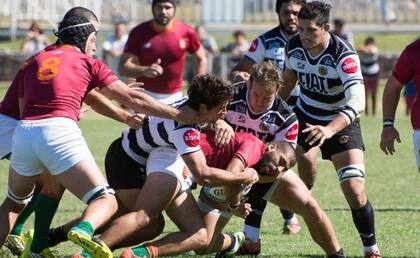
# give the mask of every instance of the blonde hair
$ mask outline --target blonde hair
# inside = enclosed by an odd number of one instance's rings
[[[272,62],[268,61],[267,62],[263,62],[258,64],[255,64],[252,68],[250,73],[251,77],[251,80],[254,80],[267,89],[273,89],[276,91],[280,89],[283,85],[283,78],[281,74],[281,72],[277,65]]]

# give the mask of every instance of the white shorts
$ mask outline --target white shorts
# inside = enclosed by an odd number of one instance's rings
[[[182,98],[182,92],[179,92],[171,94],[164,94],[156,93],[151,91],[145,90],[146,93],[154,98],[159,101],[166,104],[170,104],[175,102]]]
[[[7,155],[11,153],[12,149],[12,139],[16,126],[19,121],[15,119],[5,115],[0,114],[0,159],[4,159]]]
[[[181,191],[188,191],[191,187],[193,182],[191,178],[190,173],[184,162],[182,158],[178,153],[176,149],[162,146],[155,149],[151,152],[148,158],[146,167],[146,171],[147,175],[157,172],[167,174],[176,178],[177,178],[181,186]]]
[[[84,138],[76,122],[70,119],[61,117],[56,117],[47,119],[33,120],[23,120],[18,123],[13,138],[11,165],[14,170],[19,174],[23,176],[32,176],[40,174],[46,169],[53,175],[58,175],[64,172],[83,160],[89,158],[93,158]]]
[[[232,217],[232,213],[228,211],[224,210],[217,209],[199,199],[197,200],[197,204],[201,212],[206,213],[212,214],[214,215],[223,217],[229,219]]]
[[[415,155],[417,166],[419,169],[420,172],[420,130],[414,130],[413,137],[413,150]]]

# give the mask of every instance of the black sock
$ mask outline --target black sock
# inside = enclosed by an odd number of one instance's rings
[[[59,243],[67,241],[67,233],[64,229],[64,226],[62,226],[55,228],[51,228],[48,233],[48,241],[49,247],[52,247],[58,245]]]
[[[336,252],[336,253],[332,255],[328,255],[328,258],[344,258],[345,256],[344,251],[341,247],[341,249]]]
[[[281,209],[280,210],[281,212],[284,220],[289,220],[293,218],[294,214],[293,212],[287,210]]]
[[[229,252],[230,251],[234,248],[236,242],[236,238],[232,235],[234,234],[228,234],[228,235],[231,239],[231,243],[228,249],[225,250],[225,252]]]
[[[352,209],[352,215],[354,223],[358,231],[364,246],[371,246],[375,244],[376,244],[375,231],[374,219],[374,215],[373,208],[369,201],[367,201],[366,205],[359,209],[355,209],[357,210]]]
[[[267,203],[265,200],[254,195],[251,195],[249,200],[247,202],[251,204],[252,210],[252,212],[246,217],[245,222],[246,225],[251,226],[256,228],[260,228],[261,224],[262,215],[266,207]]]

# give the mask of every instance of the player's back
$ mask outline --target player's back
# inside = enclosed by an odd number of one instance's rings
[[[39,54],[34,59],[26,68],[23,80],[23,84],[20,88],[20,97],[24,96],[25,106],[22,118],[28,120],[49,118],[50,117],[66,117],[78,121],[79,117],[81,104],[87,92],[96,86],[100,87],[118,79],[106,65],[82,53],[77,49],[68,45],[64,45],[55,49],[49,50]]]

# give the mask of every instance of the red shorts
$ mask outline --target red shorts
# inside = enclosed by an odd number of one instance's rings
[[[379,80],[376,78],[372,78],[374,79],[364,79],[365,89],[366,87],[366,92],[372,92],[370,93],[376,92],[378,85]]]

